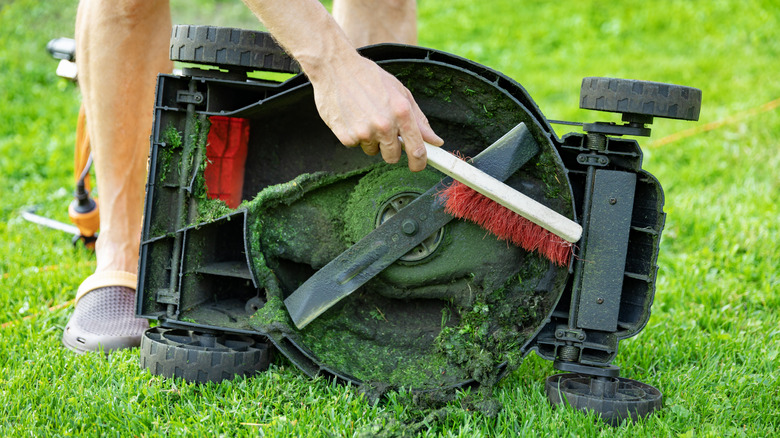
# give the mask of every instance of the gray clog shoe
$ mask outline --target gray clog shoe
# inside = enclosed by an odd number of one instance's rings
[[[143,332],[149,328],[148,320],[135,317],[135,290],[129,286],[135,277],[126,276],[118,281],[122,286],[111,286],[91,287],[106,281],[117,280],[110,275],[96,274],[84,281],[88,287],[80,287],[74,311],[64,330],[62,341],[64,346],[78,353],[97,351],[109,352],[115,350],[139,346]]]

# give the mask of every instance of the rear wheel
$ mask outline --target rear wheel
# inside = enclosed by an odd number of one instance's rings
[[[215,382],[232,379],[237,376],[248,376],[268,369],[270,358],[269,346],[259,337],[227,333],[209,333],[183,329],[170,329],[155,327],[146,331],[141,342],[141,366],[150,370],[151,374],[160,375],[167,378],[178,377],[190,382],[200,383]]]
[[[175,61],[216,66],[232,72],[247,72],[257,70],[270,72],[297,73],[302,72],[297,62],[279,46],[269,33],[248,30],[210,26],[178,25],[173,27],[171,38],[170,59]]]

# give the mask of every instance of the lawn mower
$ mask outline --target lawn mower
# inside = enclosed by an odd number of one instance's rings
[[[154,374],[196,382],[219,381],[266,370],[273,351],[278,351],[308,376],[323,376],[381,390],[403,388],[423,394],[496,383],[533,351],[564,373],[547,378],[545,388],[550,401],[596,411],[609,423],[643,416],[661,407],[662,393],[652,386],[620,376],[614,361],[620,341],[638,334],[648,321],[655,290],[659,244],[665,218],[663,188],[642,166],[642,151],[634,137],[648,136],[654,117],[698,120],[702,91],[685,86],[611,78],[585,78],[581,84],[580,108],[622,114],[622,122],[569,123],[583,129],[560,137],[522,86],[503,74],[464,58],[432,49],[390,43],[359,49],[407,86],[437,133],[446,141],[444,149],[467,158],[471,165],[582,227],[582,234],[563,264],[495,237],[476,224],[445,214],[440,194],[453,180],[432,168],[412,174],[403,162],[393,165],[341,145],[317,114],[311,84],[295,62],[266,33],[218,27],[177,25],[172,32],[170,59],[186,64],[181,74],[158,76],[139,268],[137,315],[158,322],[142,338],[141,364]],[[328,301],[324,309],[307,303],[313,298]],[[294,310],[307,316],[303,325],[291,316]]]

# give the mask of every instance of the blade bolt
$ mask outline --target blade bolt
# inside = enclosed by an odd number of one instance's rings
[[[418,230],[418,226],[417,222],[411,219],[408,219],[402,222],[401,228],[404,233],[411,236],[412,235],[416,234]]]

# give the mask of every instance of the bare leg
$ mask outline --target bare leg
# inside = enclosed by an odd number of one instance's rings
[[[77,58],[80,82],[94,157],[100,201],[101,228],[97,245],[97,271],[115,271],[136,272],[150,132],[151,132],[156,75],[160,72],[169,72],[172,68],[168,53],[171,23],[168,1],[112,1],[84,0],[80,3],[77,21]]]
[[[96,343],[82,341],[99,340],[104,349],[114,348],[101,330],[109,331],[123,338],[115,344],[117,349],[135,343],[133,339],[127,344],[127,334],[116,328],[117,320],[125,318],[133,338],[141,339],[137,332],[142,323],[134,319],[134,311],[129,315],[119,315],[112,304],[119,300],[127,302],[135,287],[149,140],[152,124],[154,93],[157,73],[171,71],[172,65],[168,58],[168,51],[171,23],[168,1],[126,0],[82,0],[79,5],[76,26],[77,58],[80,85],[94,159],[99,196],[101,229],[96,246],[97,264],[96,273],[83,282],[77,295],[77,308],[62,340],[71,348],[82,351],[96,349]],[[95,305],[112,308],[102,313],[111,325],[102,325],[82,318],[81,331],[77,323],[80,307],[84,307],[82,297],[103,289],[121,289],[122,293],[114,291],[110,298],[101,298]],[[90,309],[90,315],[101,315],[101,309]],[[82,344],[73,345],[77,337]]]
[[[333,9],[333,16],[343,29],[355,47],[361,47],[367,45],[386,42],[409,44],[417,44],[416,0],[382,0],[378,1],[364,0],[334,0]]]

